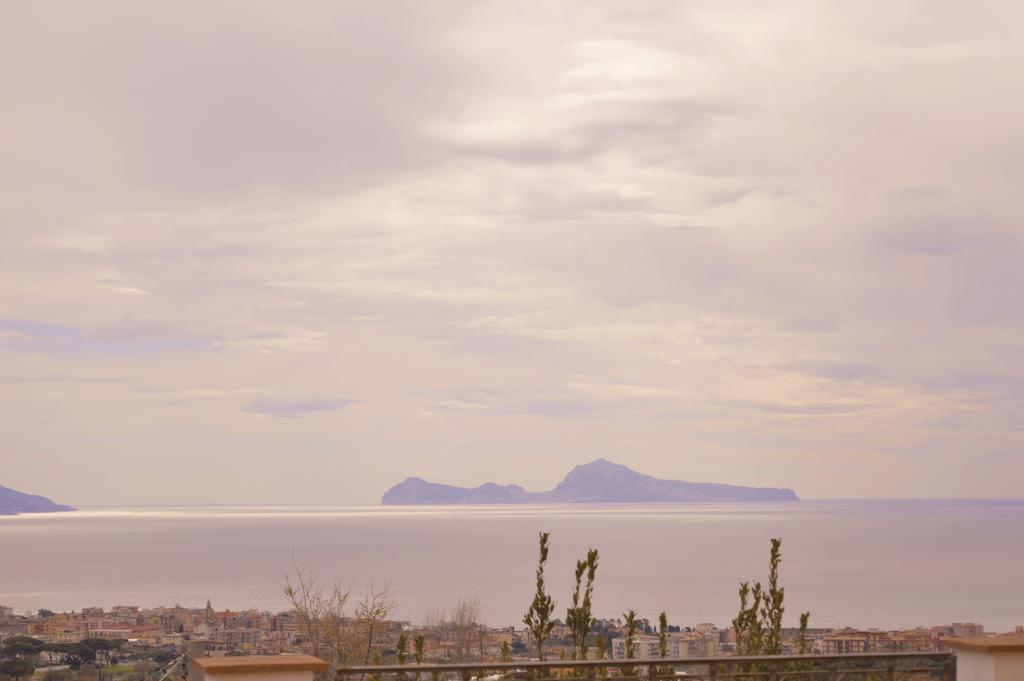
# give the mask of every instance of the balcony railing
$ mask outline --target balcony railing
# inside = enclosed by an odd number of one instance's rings
[[[724,681],[955,681],[955,659],[952,653],[915,653],[865,654],[655,659],[564,661],[483,662],[456,664],[393,665],[344,667],[337,671],[337,681],[560,681]]]

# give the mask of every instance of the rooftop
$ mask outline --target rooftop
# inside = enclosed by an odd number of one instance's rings
[[[193,658],[191,662],[208,674],[254,673],[271,672],[304,671],[322,672],[329,670],[329,665],[324,661],[310,655],[281,655],[277,656],[234,656],[200,657]]]
[[[1024,637],[1011,637],[970,638],[950,638],[943,641],[945,645],[951,648],[970,652],[999,653],[1024,652]]]

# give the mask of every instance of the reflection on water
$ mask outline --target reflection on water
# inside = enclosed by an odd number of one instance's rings
[[[537,531],[552,531],[551,583],[565,604],[574,561],[591,545],[601,550],[595,607],[601,616],[615,616],[632,607],[651,618],[664,609],[673,621],[691,624],[707,620],[725,626],[735,613],[737,581],[764,576],[769,536],[784,537],[783,575],[789,612],[811,609],[813,624],[893,627],[975,620],[1000,631],[1024,623],[1024,582],[1018,576],[1024,557],[1024,501],[874,500],[736,504],[555,505],[428,507],[197,507],[87,508],[75,513],[0,518],[0,603],[19,609],[78,609],[89,605],[203,605],[208,598],[221,608],[284,608],[279,583],[294,561],[311,560],[325,579],[339,578],[356,586],[388,580],[402,604],[398,616],[417,620],[427,608],[451,606],[459,595],[478,595],[492,624],[517,624],[530,598]]]

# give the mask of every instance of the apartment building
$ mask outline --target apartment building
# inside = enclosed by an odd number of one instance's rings
[[[689,632],[669,634],[666,641],[666,657],[672,658],[713,656],[719,654],[719,637],[717,631],[702,634]],[[654,659],[660,657],[659,637],[650,635],[635,636],[633,647],[633,658],[638,659]],[[626,659],[626,643],[625,638],[617,638],[612,640],[612,659]]]

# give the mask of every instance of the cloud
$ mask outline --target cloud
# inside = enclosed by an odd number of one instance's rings
[[[5,374],[0,376],[0,383],[17,384],[50,383],[89,384],[117,384],[132,383],[130,379],[111,377],[97,377],[75,376],[60,374]]]
[[[240,351],[254,351],[264,353],[279,351],[287,351],[310,352],[320,350],[326,346],[323,339],[324,333],[309,329],[289,329],[279,333],[220,341],[216,345]]]
[[[665,411],[677,407],[682,394],[678,391],[658,386],[611,384],[580,380],[576,380],[557,385],[518,385],[513,389],[499,390],[470,386],[464,386],[452,391],[450,398],[433,402],[428,405],[429,410],[455,411],[473,413],[488,416],[514,416],[529,415],[556,418],[587,418],[602,414],[621,414],[642,412],[652,404]]]
[[[773,413],[798,415],[819,416],[850,414],[855,414],[875,407],[871,405],[843,403],[806,403],[802,404],[782,403],[748,400],[730,400],[722,404],[726,406],[765,411]]]
[[[446,410],[478,412],[483,411],[487,411],[491,409],[491,405],[476,402],[472,402],[461,400],[454,399],[450,400],[441,400],[430,404],[429,408],[435,410]]]
[[[171,469],[158,476],[131,467],[219,445],[203,464],[229,470],[246,461],[247,488],[297,501],[376,501],[385,477],[430,459],[440,479],[466,474],[486,449],[495,478],[566,468],[599,452],[630,451],[635,466],[667,475],[683,466],[696,478],[794,486],[811,496],[1011,494],[1022,469],[1019,403],[1024,392],[1024,242],[1019,194],[1024,100],[1006,79],[1024,68],[1013,30],[1024,17],[1020,6],[999,2],[980,11],[928,5],[912,0],[876,7],[814,3],[671,3],[627,10],[602,3],[530,6],[453,2],[356,5],[248,3],[245,11],[112,3],[14,10],[0,28],[0,73],[4,78],[0,171],[0,394],[10,446],[22,452],[11,475],[50,484],[55,465],[70,472],[67,488],[84,503],[134,495],[148,502],[172,488],[205,502],[208,492]],[[326,473],[300,491],[280,489],[281,452]],[[365,401],[359,409],[283,437],[279,418],[334,414],[351,406],[337,386]],[[947,464],[922,470],[918,459],[925,450]],[[115,481],[92,474],[93,469],[127,471]]]
[[[44,13],[26,6],[8,18],[24,33],[36,33],[38,44],[8,34],[6,56],[32,59],[36,76],[46,82],[17,78],[8,92],[8,124],[17,136],[56,122],[52,113],[40,120],[35,105],[76,111],[72,130],[51,129],[48,137],[34,141],[35,165],[56,165],[63,144],[94,152],[95,182],[108,191],[124,191],[123,176],[155,193],[194,198],[263,190],[324,190],[345,184],[359,184],[424,163],[432,155],[432,142],[418,131],[417,119],[444,113],[453,88],[462,80],[460,63],[447,59],[436,43],[447,19],[445,13],[411,3],[357,8],[320,3],[288,8],[266,4],[241,14],[222,8],[199,13],[156,7],[144,12],[130,2],[117,2],[105,8],[68,8],[67,23],[53,24]],[[44,49],[43,44],[60,43],[64,49],[59,56]],[[16,156],[29,153],[29,145],[18,144],[9,150]],[[117,169],[101,163],[117,158]]]
[[[355,402],[354,400],[344,399],[304,399],[260,398],[247,403],[243,410],[247,413],[256,414],[278,418],[300,418],[343,410]]]

